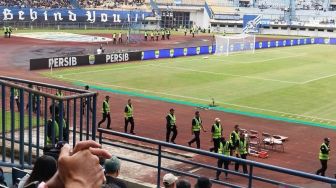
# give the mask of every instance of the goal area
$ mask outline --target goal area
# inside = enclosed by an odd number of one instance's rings
[[[249,52],[254,53],[255,49],[255,35],[243,34],[239,34],[237,35],[226,36],[218,35],[215,36],[216,44],[216,48],[215,55],[228,55],[233,53],[242,52]]]

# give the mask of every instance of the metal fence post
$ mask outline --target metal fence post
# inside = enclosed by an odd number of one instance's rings
[[[73,146],[75,146],[76,142],[76,102],[77,104],[76,99],[74,99],[73,106]]]
[[[253,165],[250,165],[249,173],[248,188],[252,188],[253,173]]]
[[[161,147],[163,146],[159,145],[158,152],[158,164],[157,171],[158,169],[157,180],[157,188],[160,188],[160,184],[161,180],[160,182],[161,176],[160,178],[161,172]]]
[[[39,157],[39,148],[38,148],[40,145],[40,115],[41,105],[40,107],[41,103],[40,98],[42,96],[38,95],[37,94],[36,101],[37,99],[36,104],[37,102],[36,111],[36,132],[37,130],[36,135],[36,147],[37,145],[36,152],[36,156]]]
[[[64,113],[64,107],[63,100],[60,100],[59,103],[59,113],[58,115],[60,116],[56,117],[55,116],[55,120],[57,117],[59,120],[59,136],[58,140],[61,141],[63,141],[63,126],[65,126],[63,121],[64,117],[63,119],[64,115],[63,117]]]
[[[19,93],[20,97],[20,116],[19,120],[20,119],[19,123],[20,123],[19,133],[20,137],[19,136],[20,140],[19,153],[19,158],[20,164],[22,167],[23,169],[24,165],[24,109],[25,111],[24,104],[24,90],[22,89],[21,88]]]
[[[90,114],[89,116],[90,112],[90,97],[86,97],[85,101],[83,102],[86,102],[86,108],[87,109],[83,109],[83,112],[86,110],[86,140],[89,140],[90,126]]]
[[[28,97],[28,164],[31,165],[32,163],[32,97],[33,97],[31,92],[29,92]]]
[[[1,87],[2,89],[1,88],[2,93],[1,91],[2,99],[2,161],[6,162],[6,146],[5,141],[6,125],[6,105],[5,101],[6,103],[5,97],[6,99],[5,85],[2,85]]]
[[[79,126],[80,130],[80,141],[82,141],[83,127],[83,117],[82,112],[83,108],[82,103],[83,105],[83,100],[84,99],[80,98],[80,116],[79,114],[80,120],[80,126],[79,124],[80,128]]]
[[[47,127],[48,121],[48,98],[46,97],[44,97],[44,146],[48,145],[47,144],[47,139],[48,125]]]
[[[96,93],[93,97],[92,112],[92,140],[96,140],[96,101],[97,103],[96,99],[97,100],[96,96],[97,98]]]
[[[11,163],[14,163],[14,144],[15,136],[14,132],[15,128],[15,114],[14,110],[15,112],[14,100],[16,100],[14,97],[14,88],[11,88],[11,92],[10,107],[11,124],[10,131],[11,144],[11,148],[10,153]],[[19,105],[16,106],[19,108]],[[20,99],[16,99],[18,100]]]

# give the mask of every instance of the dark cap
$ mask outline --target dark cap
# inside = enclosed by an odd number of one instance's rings
[[[325,139],[324,137],[324,141],[330,142],[330,138],[326,137]]]
[[[175,111],[172,107],[170,110],[171,111]]]
[[[107,95],[106,97],[105,95],[105,98],[109,98],[111,97]]]
[[[195,186],[195,188],[210,188],[212,184],[209,179],[210,178],[204,177],[199,177],[197,180],[197,182]]]

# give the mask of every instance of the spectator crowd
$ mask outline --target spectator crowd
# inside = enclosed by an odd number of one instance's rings
[[[50,0],[46,0],[42,1],[38,0],[4,0],[0,1],[0,6],[12,7],[27,8],[25,7],[36,8],[72,8],[69,0],[56,1]]]

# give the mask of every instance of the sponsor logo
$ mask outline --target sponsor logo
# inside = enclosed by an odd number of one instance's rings
[[[279,41],[275,41],[275,46],[278,47],[279,45]]]
[[[188,52],[188,49],[186,48],[184,48],[183,51],[184,56],[186,56]]]
[[[95,64],[95,55],[89,55],[89,64],[91,65]]]
[[[259,42],[259,48],[262,48],[262,42]]]
[[[301,43],[301,39],[298,39],[297,42],[298,45],[302,44]]]
[[[144,52],[142,52],[141,54],[141,58],[143,61],[144,57]]]
[[[48,61],[48,65],[49,63],[48,67],[51,68],[51,67],[55,68],[62,67],[66,67],[77,66],[77,58],[75,57],[61,57],[57,58],[49,58]]]
[[[174,49],[170,49],[170,57],[174,57]]]
[[[196,54],[200,54],[200,47],[197,47],[196,50]]]
[[[116,53],[112,54],[106,54],[106,63],[124,62],[130,61],[129,60],[129,54],[127,53]]]
[[[307,42],[306,38],[304,38],[304,44],[308,43]]]
[[[311,43],[314,44],[315,43],[315,39],[313,38],[311,38]]]
[[[155,58],[159,58],[160,53],[159,50],[155,50]]]
[[[293,46],[294,42],[293,40],[290,40],[290,45]]]
[[[213,53],[212,52],[212,46],[209,46],[208,50],[209,48],[209,54]]]
[[[271,44],[271,42],[269,40],[267,46],[268,44],[268,48],[270,48]]]
[[[283,41],[283,46],[286,46],[286,40]]]

